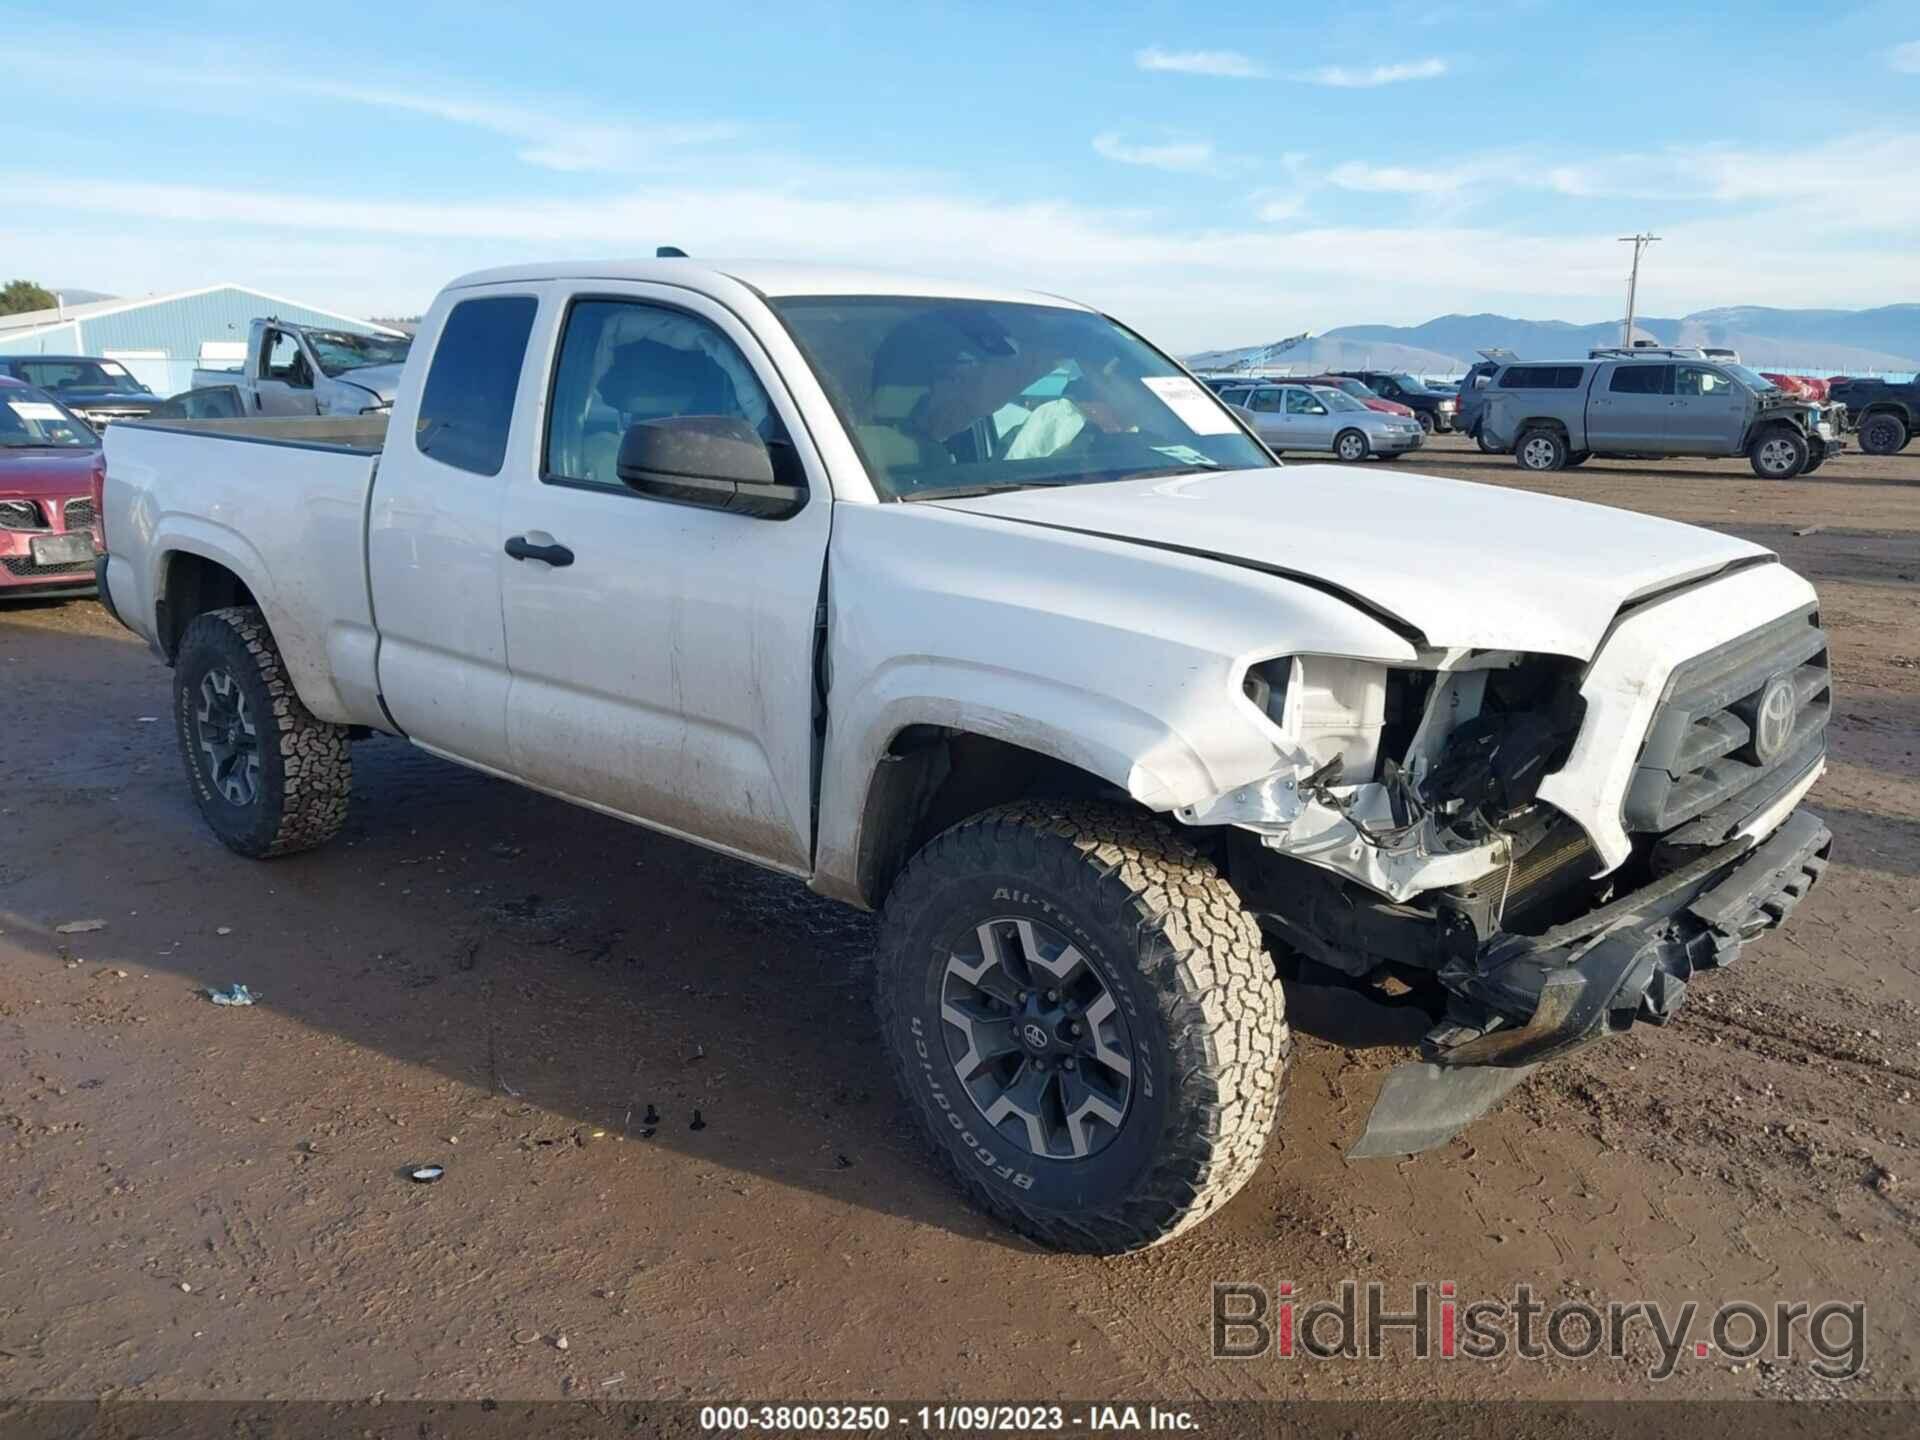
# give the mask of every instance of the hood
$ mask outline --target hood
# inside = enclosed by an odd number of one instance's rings
[[[1629,601],[1771,552],[1716,532],[1620,510],[1519,490],[1430,477],[1382,466],[1304,465],[1021,491],[931,503],[1015,522],[1043,525],[1204,555],[1286,575],[1342,593],[1418,632],[1434,646],[1503,649],[1591,658],[1617,612]]]
[[[1376,397],[1361,402],[1370,410],[1380,413],[1398,416],[1402,418],[1411,418],[1416,414],[1412,408],[1396,402]]]
[[[97,448],[39,447],[14,448],[0,446],[0,498],[62,498],[89,494],[93,471],[101,451]]]
[[[360,367],[346,371],[333,378],[336,382],[353,385],[373,393],[382,401],[390,404],[394,400],[403,368],[402,364],[382,364]]]
[[[82,410],[95,407],[116,409],[142,407],[152,408],[162,403],[162,397],[146,391],[111,388],[68,388],[53,393],[53,397],[69,409]]]

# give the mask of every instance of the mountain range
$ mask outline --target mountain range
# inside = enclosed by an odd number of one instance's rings
[[[1743,306],[1704,310],[1676,318],[1636,317],[1635,338],[1670,345],[1729,346],[1753,367],[1831,373],[1882,371],[1906,373],[1920,369],[1920,304],[1907,303],[1857,311]],[[1583,358],[1591,346],[1620,344],[1621,321],[1585,325],[1484,314],[1454,314],[1413,326],[1357,325],[1334,328],[1264,363],[1291,366],[1298,373],[1310,369],[1381,369],[1436,374],[1463,372],[1484,348],[1503,347],[1526,359]],[[1185,358],[1195,369],[1230,368],[1238,361],[1257,359],[1264,347],[1259,345],[1199,353]]]

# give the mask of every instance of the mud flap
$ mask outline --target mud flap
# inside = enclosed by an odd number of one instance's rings
[[[1363,1134],[1347,1154],[1348,1159],[1410,1156],[1438,1147],[1493,1108],[1513,1087],[1532,1073],[1538,1066],[1442,1066],[1418,1062],[1400,1064],[1387,1073]]]

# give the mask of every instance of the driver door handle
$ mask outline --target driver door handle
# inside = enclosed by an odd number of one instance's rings
[[[504,545],[505,553],[511,558],[521,561],[535,558],[555,567],[570,566],[574,561],[574,552],[568,547],[558,544],[533,544],[523,534],[508,538]]]

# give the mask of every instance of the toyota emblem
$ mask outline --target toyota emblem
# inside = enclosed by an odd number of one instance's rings
[[[1796,713],[1795,688],[1791,675],[1782,673],[1770,679],[1762,690],[1755,713],[1753,746],[1756,757],[1763,764],[1771,764],[1784,752],[1792,736]]]
[[[1038,1051],[1047,1048],[1049,1038],[1045,1029],[1037,1023],[1027,1021],[1022,1030],[1022,1039],[1029,1048]]]

